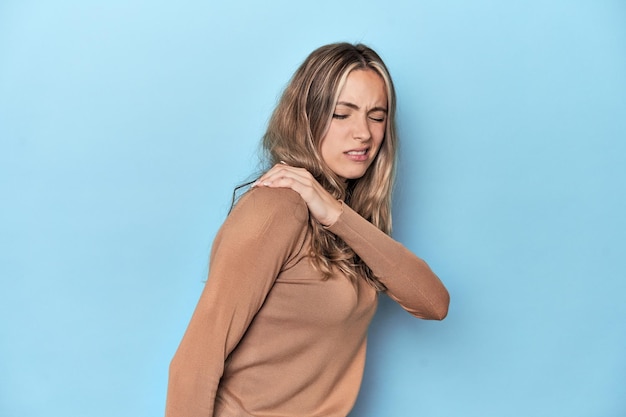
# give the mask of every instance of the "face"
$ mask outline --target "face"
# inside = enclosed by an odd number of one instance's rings
[[[329,129],[321,141],[321,154],[324,161],[335,174],[345,180],[352,179],[357,179],[363,176],[375,158],[383,141],[386,129],[387,117],[387,96],[384,80],[375,71],[368,69],[363,70],[357,69],[349,73],[339,96],[332,118]]]

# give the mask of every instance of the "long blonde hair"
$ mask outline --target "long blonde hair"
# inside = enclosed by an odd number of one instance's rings
[[[267,162],[270,166],[283,161],[290,165],[307,169],[322,186],[335,198],[343,200],[354,210],[388,235],[392,228],[391,199],[394,177],[397,141],[395,122],[395,93],[392,81],[384,62],[374,50],[362,44],[336,43],[323,46],[312,52],[297,70],[286,87],[273,113],[262,142]],[[387,119],[385,136],[379,152],[363,177],[344,183],[326,164],[320,154],[320,144],[329,127],[338,97],[349,73],[357,69],[372,69],[385,81],[387,96]],[[352,279],[363,277],[380,292],[385,289],[364,262],[340,239],[325,229],[311,216],[309,226],[312,237],[311,257],[313,265],[328,278],[332,275],[332,268],[336,267]]]

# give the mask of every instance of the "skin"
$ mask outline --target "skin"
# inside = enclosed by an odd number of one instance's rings
[[[339,96],[330,125],[320,144],[320,152],[323,159],[330,169],[341,178],[345,180],[361,178],[369,168],[377,155],[384,138],[387,119],[387,99],[385,82],[374,70],[353,70],[348,76]],[[306,169],[293,167],[283,164],[277,164],[262,176],[253,186],[263,186],[273,188],[289,188],[299,193],[307,205],[310,212],[322,225],[328,226],[333,224],[341,214],[341,204],[320,185]]]

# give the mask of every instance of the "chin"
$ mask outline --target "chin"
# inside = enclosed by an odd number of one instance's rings
[[[371,165],[370,163],[366,166],[362,164],[355,166],[341,166],[335,167],[341,169],[333,169],[331,166],[331,170],[339,177],[344,181],[357,180],[363,177],[367,172]]]
[[[341,174],[341,173],[338,174],[341,178],[347,181],[352,180],[357,180],[361,178],[365,175],[366,171],[365,171],[357,173],[353,172]]]

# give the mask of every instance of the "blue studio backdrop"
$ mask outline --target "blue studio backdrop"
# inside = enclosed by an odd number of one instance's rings
[[[389,65],[398,94],[401,147],[394,210],[394,236],[429,263],[449,288],[452,300],[448,318],[441,323],[415,320],[384,296],[370,331],[368,358],[362,389],[351,417],[496,417],[626,417],[626,283],[623,265],[626,224],[626,3],[618,0],[440,1],[211,1],[98,0],[4,1],[0,2],[0,413],[1,417],[158,416],[163,414],[169,362],[180,340],[204,284],[212,238],[228,212],[232,189],[258,170],[258,144],[276,100],[294,70],[315,47],[335,41],[364,42],[375,48]]]

